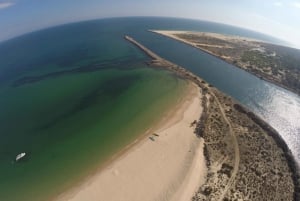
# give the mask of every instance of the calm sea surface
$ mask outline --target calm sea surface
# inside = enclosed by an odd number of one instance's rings
[[[291,92],[259,79],[214,57],[188,46],[170,39],[148,32],[149,29],[195,30],[240,35],[280,43],[275,39],[253,32],[229,26],[201,21],[161,18],[116,18],[83,22],[56,27],[25,35],[0,44],[0,200],[44,200],[61,192],[91,172],[118,150],[135,139],[140,134],[147,130],[171,105],[177,102],[186,86],[186,82],[163,70],[149,68],[143,63],[150,59],[131,44],[123,39],[124,34],[129,34],[161,56],[188,69],[239,101],[264,119],[282,135],[298,160],[300,159],[300,98]],[[20,163],[13,162],[16,155],[24,150],[29,156]]]

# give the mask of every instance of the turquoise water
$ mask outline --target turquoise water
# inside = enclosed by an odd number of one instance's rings
[[[139,69],[123,71],[112,69],[81,75],[72,75],[44,81],[4,92],[0,103],[7,108],[1,108],[1,131],[0,192],[0,197],[4,200],[45,200],[42,198],[57,194],[75,181],[92,171],[100,164],[106,160],[118,150],[134,140],[138,135],[143,133],[157,120],[157,116],[162,116],[165,109],[180,97],[181,90],[184,89],[184,83],[168,73],[150,69],[141,66]],[[29,155],[23,162],[13,163],[14,157],[23,150]],[[18,194],[13,193],[18,189]]]
[[[280,132],[296,156],[300,159],[299,137],[300,127],[300,101],[299,96],[257,78],[222,61],[188,46],[167,38],[148,32],[147,29],[168,29],[205,31],[239,35],[280,43],[280,41],[261,34],[229,26],[200,21],[164,18],[116,18],[77,23],[56,27],[25,35],[0,44],[0,191],[0,200],[43,200],[62,192],[94,170],[118,150],[135,139],[155,122],[173,104],[177,102],[186,86],[186,82],[165,71],[147,67],[144,62],[150,59],[138,49],[122,38],[125,34],[130,35],[163,57],[181,65],[195,73],[253,110]],[[19,164],[13,163],[15,156],[24,150],[29,156]]]
[[[1,57],[0,114],[0,200],[11,201],[46,200],[64,191],[98,168],[114,154],[141,135],[162,117],[181,97],[186,86],[186,82],[178,78],[171,73],[163,70],[150,68],[145,65],[148,58],[131,44],[125,41],[121,35],[114,36],[111,32],[101,32],[85,29],[82,34],[73,35],[74,30],[62,27],[55,30],[49,30],[27,36],[21,40],[17,39],[5,44],[0,48],[7,57]],[[17,163],[13,161],[20,152],[26,152],[28,156],[22,161]]]

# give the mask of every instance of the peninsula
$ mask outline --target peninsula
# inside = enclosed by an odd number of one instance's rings
[[[122,200],[126,201],[145,200],[170,200],[174,201],[189,200],[251,200],[255,201],[268,200],[298,200],[297,168],[290,151],[278,133],[258,117],[231,98],[225,95],[203,80],[185,69],[159,56],[129,36],[124,36],[127,40],[147,54],[151,59],[148,63],[149,67],[166,69],[185,80],[189,83],[189,87],[184,97],[171,112],[167,113],[159,124],[148,130],[144,138],[136,141],[124,152],[107,166],[81,184],[58,197],[58,201],[101,200]]]
[[[299,200],[298,168],[289,149],[278,133],[261,119],[253,113],[249,111],[234,100],[221,92],[197,76],[185,69],[175,64],[160,57],[147,48],[130,37],[126,36],[124,38],[131,42],[150,56],[152,60],[149,64],[152,66],[165,68],[184,78],[193,82],[198,86],[202,94],[202,106],[203,110],[200,118],[197,122],[195,133],[198,137],[203,138],[205,143],[204,153],[207,161],[208,172],[205,185],[199,186],[198,191],[194,195],[192,200],[258,200]]]
[[[206,52],[255,75],[262,79],[273,83],[296,93],[300,96],[300,50],[296,49],[272,44],[249,38],[205,32],[181,31],[153,30],[150,31],[164,36],[169,37],[187,44]]]

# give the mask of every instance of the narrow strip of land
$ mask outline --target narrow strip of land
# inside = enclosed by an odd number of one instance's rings
[[[239,147],[237,140],[236,135],[233,130],[231,123],[226,116],[224,109],[218,99],[214,94],[212,94],[214,97],[219,107],[222,116],[228,126],[230,135],[231,135],[233,143],[234,143],[234,165],[233,170],[231,174],[231,176],[226,186],[220,196],[218,200],[221,201],[223,201],[226,194],[229,189],[232,185],[236,178],[236,176],[238,172],[240,160],[240,156]]]
[[[150,31],[176,40],[194,47],[223,60],[226,62],[253,74],[260,78],[292,91],[300,95],[300,50],[291,48],[268,43],[250,38],[206,32],[184,31],[158,30],[150,30]]]
[[[193,201],[214,200],[272,200],[275,194],[278,200],[298,200],[297,166],[286,145],[278,133],[258,117],[224,94],[187,70],[158,56],[148,49],[133,39],[129,38],[131,42],[153,58],[153,62],[149,65],[163,67],[170,70],[180,76],[192,81],[199,86],[203,94],[203,98],[202,102],[203,110],[202,115],[197,125],[196,134],[205,139],[205,155],[207,160],[208,170],[208,176],[205,184],[201,186],[193,198]]]
[[[63,195],[59,200],[69,200],[73,201],[88,200],[107,200],[111,201],[118,200],[132,201],[139,200],[169,200],[173,201],[188,200],[198,201],[209,200],[251,200],[255,201],[268,200],[273,200],[274,196],[279,200],[298,200],[297,193],[297,176],[293,161],[286,145],[275,131],[258,117],[192,73],[181,67],[160,57],[127,35],[125,39],[134,44],[152,58],[151,66],[163,67],[190,81],[194,82],[198,87],[194,87],[194,93],[199,95],[188,98],[185,103],[175,110],[176,114],[166,117],[168,121],[162,123],[160,128],[154,129],[152,134],[113,163],[103,171],[101,171],[75,190]],[[203,180],[206,174],[203,153],[203,144],[202,137],[205,141],[204,152],[208,169],[205,183]]]

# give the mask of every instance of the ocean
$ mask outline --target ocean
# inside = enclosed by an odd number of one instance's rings
[[[24,201],[47,200],[63,192],[95,171],[115,154],[150,128],[169,110],[179,101],[186,88],[187,82],[162,69],[151,68],[144,63],[150,60],[145,54],[124,39],[124,35],[129,35],[163,57],[186,68],[236,99],[262,117],[282,135],[297,158],[300,159],[299,137],[300,127],[300,98],[291,92],[259,79],[216,58],[179,42],[148,32],[149,29],[192,30],[231,34],[255,38],[276,43],[283,42],[262,34],[230,26],[209,22],[183,19],[150,17],[134,17],[132,18],[123,18],[101,19],[64,25],[31,33],[0,43],[0,191],[0,200],[13,201]],[[19,163],[14,162],[16,155],[22,152],[27,152],[26,158]]]

